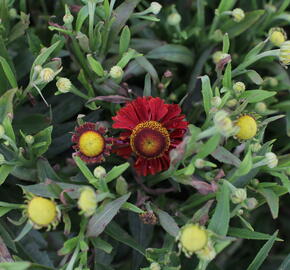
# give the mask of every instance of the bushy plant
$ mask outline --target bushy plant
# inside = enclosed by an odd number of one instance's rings
[[[235,269],[290,269],[288,222],[290,159],[289,153],[290,113],[289,77],[286,66],[290,64],[290,43],[287,39],[290,1],[184,0],[155,2],[135,0],[72,0],[50,1],[2,0],[0,4],[0,192],[0,269],[122,270]]]

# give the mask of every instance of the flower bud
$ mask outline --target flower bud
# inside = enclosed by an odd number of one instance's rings
[[[261,148],[262,147],[260,143],[254,143],[250,145],[251,151],[255,153],[258,152]]]
[[[1,165],[5,163],[5,159],[4,155],[0,153],[0,165]]]
[[[243,92],[245,91],[246,87],[244,83],[242,82],[237,82],[233,85],[233,89],[237,95],[239,95]]]
[[[214,259],[216,255],[216,253],[215,249],[212,244],[211,242],[207,242],[209,243],[202,249],[196,252],[196,254],[200,260],[206,261],[210,261]]]
[[[211,105],[214,107],[219,107],[220,106],[222,101],[220,97],[218,96],[216,96],[212,98],[211,101]]]
[[[235,134],[236,138],[240,139],[241,140],[249,140],[256,136],[258,129],[257,121],[256,120],[253,116],[249,115],[242,115],[236,120],[235,125],[238,128],[238,132]]]
[[[56,85],[58,89],[58,91],[62,93],[66,93],[70,91],[72,85],[70,80],[66,78],[62,77],[57,80]]]
[[[261,114],[265,113],[267,109],[267,105],[263,102],[259,102],[255,104],[255,109],[257,113],[261,113]]]
[[[265,157],[267,164],[266,164],[269,168],[273,168],[277,166],[278,164],[278,159],[276,155],[276,154],[273,153],[273,152],[269,152],[265,154]]]
[[[161,269],[160,265],[156,262],[152,262],[154,263],[151,263],[149,268],[151,269],[149,270],[161,270]]]
[[[9,8],[9,17],[13,19],[17,18],[17,14],[18,16],[17,11],[15,8],[11,8],[10,10]]]
[[[278,86],[279,82],[275,77],[266,77],[265,76],[264,81],[265,84],[271,86],[269,87],[273,87],[273,88]]]
[[[176,94],[172,93],[169,95],[169,99],[172,101],[176,101],[177,99],[177,98]]]
[[[236,22],[240,22],[244,19],[245,15],[244,11],[242,9],[238,8],[234,9],[232,12],[233,20]]]
[[[124,72],[122,68],[118,66],[113,66],[110,71],[109,73],[112,78],[115,79],[121,79],[123,76]]]
[[[162,5],[157,2],[152,2],[150,5],[151,12],[155,15],[159,14],[160,11],[162,7]]]
[[[234,204],[238,204],[241,203],[246,200],[247,196],[247,194],[246,190],[241,188],[238,188],[234,190],[231,195],[231,200]]]
[[[97,197],[95,192],[92,188],[88,187],[84,187],[81,191],[78,201],[78,206],[83,213],[87,216],[90,216],[94,214],[96,210],[97,206]]]
[[[222,60],[228,57],[230,55],[226,53],[224,53],[221,51],[215,51],[217,52],[213,53],[212,58],[214,63],[217,64]]]
[[[257,202],[256,198],[253,197],[251,198],[246,199],[245,204],[246,204],[246,208],[249,210],[252,210],[256,208],[258,204],[258,200]]]
[[[123,195],[124,195],[128,193],[128,185],[125,179],[121,176],[117,178],[116,185],[116,193],[122,196]]]
[[[197,159],[195,162],[195,167],[200,169],[204,167],[205,165],[205,160],[201,159]]]
[[[5,131],[4,127],[0,124],[0,139],[4,136],[5,132]]]
[[[234,127],[232,121],[228,116],[228,113],[222,110],[216,113],[213,120],[214,122],[214,124],[217,129],[223,136],[227,137],[231,136],[234,130]]]
[[[274,27],[276,28],[271,28],[268,35],[270,40],[272,44],[278,47],[280,47],[282,43],[284,43],[287,39],[287,35],[283,28]]]
[[[239,209],[237,213],[239,214],[237,215],[243,215],[244,211],[243,209]]]
[[[55,72],[50,68],[43,68],[40,72],[40,77],[43,82],[47,83],[53,80],[55,75]]]
[[[235,99],[231,99],[227,102],[227,106],[233,108],[231,107],[235,107],[237,105],[238,101]]]
[[[279,57],[280,62],[284,65],[285,65],[285,66],[290,64],[290,41],[285,41],[285,42],[281,44],[280,48]]]
[[[66,24],[71,24],[73,22],[74,18],[71,14],[65,14],[63,17],[63,22]]]
[[[193,253],[198,251],[201,250],[207,246],[209,238],[207,230],[197,224],[187,224],[180,229],[180,233],[177,237],[178,242],[179,240],[179,248],[184,252],[187,257],[190,257]]]
[[[32,135],[29,135],[25,136],[25,142],[29,145],[33,144],[34,142],[34,137]]]
[[[94,170],[93,172],[94,176],[98,179],[103,178],[106,176],[106,172],[105,168],[104,168],[101,166],[97,166]]]
[[[179,13],[175,12],[173,13],[171,13],[167,18],[167,23],[172,26],[175,26],[180,24],[181,20],[181,15]]]

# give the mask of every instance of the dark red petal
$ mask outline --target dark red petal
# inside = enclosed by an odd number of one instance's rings
[[[136,114],[139,120],[139,123],[142,122],[150,120],[150,115],[148,101],[146,97],[139,97],[131,103],[134,108]]]
[[[168,111],[167,106],[165,106],[164,102],[162,99],[158,98],[152,98],[148,100],[151,115],[150,120],[159,122],[167,113]]]

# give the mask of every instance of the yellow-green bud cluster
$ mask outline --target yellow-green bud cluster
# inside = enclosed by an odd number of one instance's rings
[[[97,166],[94,170],[93,172],[94,176],[98,179],[103,178],[106,176],[106,172],[105,168],[104,168],[101,166]]]
[[[56,85],[58,89],[58,91],[62,93],[66,93],[70,91],[72,86],[72,84],[70,80],[66,78],[62,77],[57,80]]]
[[[269,168],[275,168],[278,164],[278,159],[275,153],[271,152],[269,152],[265,154],[266,164]]]
[[[233,85],[233,89],[236,94],[239,95],[245,91],[246,87],[244,83],[242,82],[237,82]]]
[[[246,190],[241,188],[236,188],[238,189],[234,189],[231,194],[231,201],[235,204],[239,204],[243,202],[247,199],[247,194]]]
[[[109,75],[110,73],[111,78],[116,79],[120,79],[122,78],[124,73],[123,69],[119,66],[113,66],[110,70]]]
[[[167,23],[172,26],[175,26],[180,24],[181,20],[182,19],[180,14],[177,12],[173,12],[175,13],[170,13],[172,14],[168,15],[167,19]]]
[[[235,8],[232,12],[233,20],[236,22],[240,22],[245,18],[245,14],[243,10],[240,8]]]
[[[285,42],[281,44],[280,48],[279,57],[280,62],[284,65],[285,65],[285,66],[290,64],[290,41],[285,41]]]
[[[280,47],[287,39],[287,35],[283,28],[274,27],[276,28],[271,28],[268,35],[270,40],[272,44],[278,47]]]
[[[40,72],[39,77],[40,75],[41,80],[46,83],[50,82],[54,79],[55,75],[55,71],[54,73],[53,69],[49,68],[43,68]]]

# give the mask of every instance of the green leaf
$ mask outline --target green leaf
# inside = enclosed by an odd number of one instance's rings
[[[130,165],[128,162],[125,163],[118,166],[114,166],[107,174],[105,178],[105,182],[109,183],[110,182],[121,175]]]
[[[145,255],[145,251],[143,247],[138,244],[137,241],[124,230],[115,222],[111,222],[107,227],[104,232],[114,239],[125,244],[126,245],[131,247],[140,253],[140,254]]]
[[[141,209],[133,204],[129,203],[130,202],[126,202],[122,205],[122,209],[125,210],[127,210],[135,213],[140,214],[144,213],[144,210]]]
[[[167,233],[176,238],[179,232],[179,228],[177,224],[173,218],[166,212],[156,207],[154,207],[154,210],[158,216],[158,217],[160,224]]]
[[[220,14],[225,11],[232,9],[235,4],[236,0],[221,0],[219,6],[218,5],[218,10],[219,14]]]
[[[157,84],[159,81],[158,74],[156,70],[152,64],[143,56],[140,56],[135,59],[135,60],[139,66],[140,66],[146,71],[150,74],[155,84]]]
[[[281,181],[284,187],[287,188],[289,195],[290,193],[290,182],[289,177],[288,177],[283,173],[275,172],[271,172],[269,173],[276,177],[278,177]]]
[[[11,89],[7,91],[0,97],[0,123],[2,123],[7,115],[8,113],[12,113],[13,111],[13,100],[14,96],[17,91],[17,89]]]
[[[104,71],[102,65],[90,55],[87,55],[88,63],[89,61],[90,66],[92,69],[98,76],[103,77],[104,75]]]
[[[45,153],[48,149],[51,143],[51,135],[53,127],[54,126],[51,126],[41,131],[34,136],[34,142],[32,146],[32,151],[35,156],[38,157]]]
[[[17,242],[21,240],[24,236],[28,234],[31,229],[33,228],[32,224],[28,221],[26,223],[17,237],[14,241]]]
[[[148,59],[154,59],[163,60],[175,63],[179,63],[184,65],[189,66],[193,65],[193,59],[194,57],[192,52],[187,48],[181,45],[167,44],[160,47],[154,49],[149,52],[146,56]]]
[[[231,63],[230,61],[227,65],[227,67],[226,67],[223,79],[223,86],[227,88],[227,89],[231,89],[232,87],[232,77],[231,73],[232,67],[231,68]]]
[[[1,165],[0,168],[0,185],[2,185],[10,173],[13,171],[14,167],[13,165]]]
[[[267,189],[265,188],[257,190],[263,195],[266,200],[267,204],[268,204],[273,218],[275,219],[278,217],[279,207],[279,196],[271,189]]]
[[[278,231],[276,231],[272,236],[265,244],[260,250],[252,262],[247,269],[248,270],[258,270],[264,261],[267,257],[274,243],[278,233]]]
[[[237,169],[234,174],[234,176],[240,176],[245,175],[251,170],[252,166],[252,155],[251,151],[248,151],[245,157]]]
[[[54,52],[60,43],[62,41],[58,41],[52,45],[44,50],[35,60],[32,65],[30,75],[30,80],[32,80],[32,74],[33,76],[35,66],[39,65],[43,65],[51,54]]]
[[[126,25],[123,29],[121,33],[119,45],[119,55],[123,55],[123,53],[124,53],[128,50],[131,39],[131,35],[130,28]]]
[[[87,179],[90,182],[94,182],[96,179],[85,163],[81,160],[81,158],[77,156],[73,156],[73,158],[75,161],[77,165],[83,174]]]
[[[219,235],[225,236],[227,233],[229,225],[230,217],[230,210],[229,205],[230,191],[228,186],[226,182],[224,182],[219,188],[219,189],[216,196],[217,198],[217,205],[214,214],[209,223],[209,224],[208,228],[214,232]]]
[[[91,238],[90,240],[93,244],[95,248],[102,250],[107,253],[110,254],[112,252],[113,248],[113,246],[107,242],[103,240],[99,237],[95,238]]]
[[[290,269],[290,253],[284,260],[280,266],[279,266],[278,270],[286,270]]]
[[[5,58],[4,58],[0,56],[0,62],[2,66],[4,72],[12,88],[18,88],[18,86],[17,81],[13,72]]]
[[[216,149],[217,150],[210,155],[214,157],[214,158],[220,162],[227,164],[233,165],[237,167],[239,167],[241,163],[240,159],[236,156],[223,147],[220,146]]]
[[[105,228],[111,221],[125,202],[127,201],[130,196],[130,193],[127,194],[105,205],[101,212],[94,214],[90,220],[88,225],[87,232],[87,236],[90,237],[96,237],[102,233]]]
[[[223,40],[223,48],[222,52],[224,53],[228,53],[229,51],[230,43],[229,38],[227,32],[225,35],[224,33]]]
[[[88,8],[87,6],[83,6],[78,13],[78,14],[76,22],[76,32],[79,32],[80,31],[82,26],[84,22],[88,16]]]
[[[201,77],[202,85],[202,91],[203,99],[204,109],[207,115],[208,115],[211,107],[211,100],[213,96],[213,95],[212,91],[209,77],[206,75]]]
[[[257,85],[261,85],[264,81],[260,75],[254,70],[250,70],[247,72],[247,76],[251,79],[251,81]]]
[[[0,263],[0,269],[7,270],[24,270],[28,269],[31,265],[31,263],[29,262],[6,262],[4,263]]]
[[[228,232],[228,236],[230,236],[245,239],[264,240],[269,240],[272,236],[268,234],[263,233],[250,230],[244,228],[240,228],[230,227]],[[276,241],[283,241],[282,239],[278,238],[276,238]]]
[[[194,160],[198,159],[198,158],[202,159],[206,157],[212,153],[214,152],[218,145],[220,141],[221,137],[221,135],[220,134],[216,134],[208,140],[203,146],[202,144],[200,151],[194,156]]]
[[[275,95],[276,95],[276,92],[272,91],[260,90],[249,90],[242,93],[243,94],[239,97],[245,99],[250,103],[254,103],[262,101],[266,99]]]
[[[257,10],[255,11],[249,12],[245,14],[245,18],[240,22],[238,23],[232,20],[229,20],[223,25],[221,27],[222,32],[227,33],[228,33],[230,39],[235,37],[243,33],[244,32],[259,20],[259,18],[266,12],[263,10]],[[226,1],[228,0],[224,0]]]
[[[153,95],[151,93],[151,78],[149,73],[147,73],[145,77],[145,82],[144,87],[143,96],[149,96]]]

